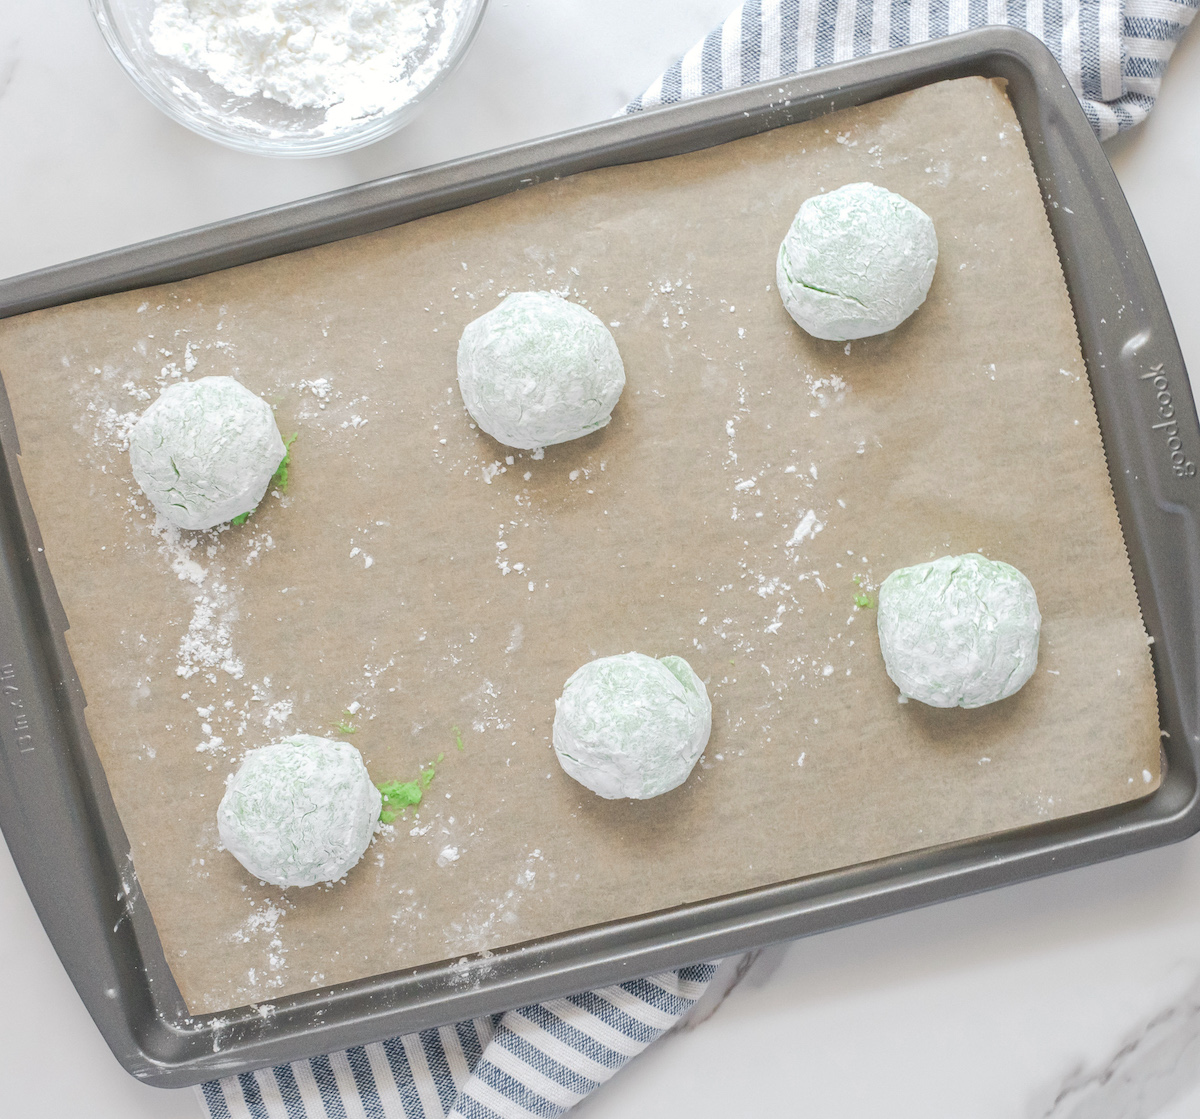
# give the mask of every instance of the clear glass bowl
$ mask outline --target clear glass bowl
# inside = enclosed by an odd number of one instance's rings
[[[307,157],[340,153],[370,144],[396,131],[413,116],[419,106],[460,61],[474,37],[488,0],[431,0],[435,15],[429,36],[406,58],[403,101],[384,110],[346,121],[330,121],[324,108],[297,109],[259,93],[248,97],[234,94],[202,73],[157,53],[150,41],[150,25],[158,0],[89,0],[95,19],[112,52],[144,95],[164,113],[200,135],[236,149],[264,155]]]

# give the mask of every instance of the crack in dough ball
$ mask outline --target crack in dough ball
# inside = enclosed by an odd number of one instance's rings
[[[382,796],[371,780],[359,752],[349,744],[302,734],[248,752],[238,772],[230,777],[217,812],[218,831],[225,847],[253,876],[277,886],[303,886],[338,880],[358,862],[370,843],[381,811]]]
[[[891,572],[879,588],[877,621],[880,645],[888,675],[905,696],[935,707],[978,707],[1009,697],[1024,685],[1036,669],[1041,619],[1034,589],[1028,579],[1013,566],[972,553],[946,557]]]
[[[145,411],[131,430],[129,457],[134,477],[159,514],[176,526],[186,529],[208,529],[256,508],[286,453],[270,405],[231,377],[215,376],[171,385]]]
[[[711,734],[711,704],[704,685],[684,659],[670,655],[659,660],[636,652],[596,659],[583,666],[569,678],[557,703],[552,742],[559,762],[568,775],[602,797],[646,799],[660,795],[684,783],[703,751]]]
[[[896,328],[924,302],[933,278],[939,249],[932,220],[921,209],[898,194],[866,182],[850,184],[804,201],[780,246],[777,262],[777,285],[787,313],[808,333],[820,339],[846,341],[876,335]]]
[[[520,449],[536,449],[579,438],[607,425],[625,384],[624,367],[614,339],[605,325],[591,311],[546,292],[521,292],[508,295],[497,307],[469,323],[460,339],[457,360],[458,382],[466,408],[478,427],[504,445]]]

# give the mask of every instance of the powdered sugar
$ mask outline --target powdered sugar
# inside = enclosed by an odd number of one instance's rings
[[[194,603],[192,616],[187,633],[182,637],[179,645],[177,675],[187,679],[201,672],[211,673],[218,668],[235,679],[240,679],[244,673],[244,663],[234,654],[232,640],[232,623],[237,619],[237,611],[228,587],[220,584],[209,594],[199,594]]]
[[[397,110],[427,86],[448,55],[460,5],[429,0],[159,0],[151,24],[151,44],[159,54],[208,77],[236,96],[249,98],[260,95],[297,110],[324,109],[327,126],[338,127]]]

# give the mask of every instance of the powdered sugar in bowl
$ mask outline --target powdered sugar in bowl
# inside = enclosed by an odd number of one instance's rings
[[[232,147],[261,154],[304,157],[344,152],[376,141],[400,128],[463,56],[482,18],[486,0],[91,0],[92,11],[110,48],[146,97],[165,113],[197,133]]]

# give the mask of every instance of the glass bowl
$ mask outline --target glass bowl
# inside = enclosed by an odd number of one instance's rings
[[[157,52],[151,41],[151,22],[160,0],[90,0],[92,11],[108,46],[142,93],[164,113],[200,135],[233,148],[258,154],[288,157],[309,157],[344,152],[375,142],[399,129],[462,58],[482,20],[487,0],[396,0],[397,7],[420,4],[429,8],[426,32],[419,45],[404,54],[395,81],[389,81],[369,108],[346,101],[336,106],[296,108],[258,91],[245,96],[229,90],[203,72]]]

